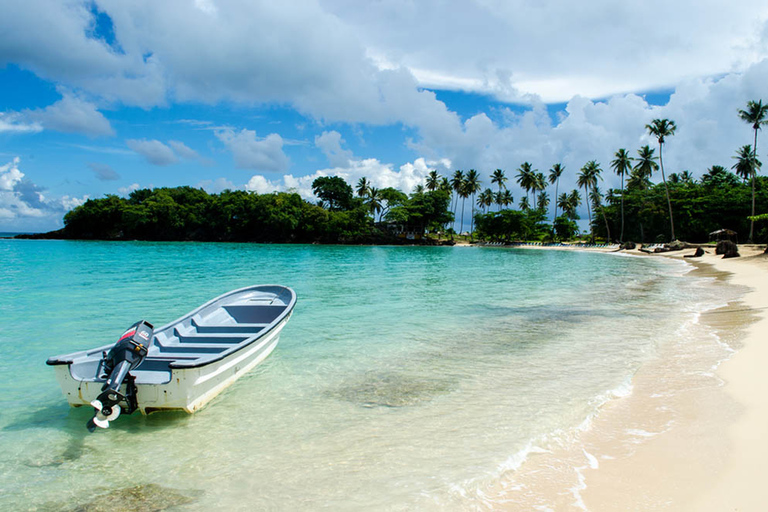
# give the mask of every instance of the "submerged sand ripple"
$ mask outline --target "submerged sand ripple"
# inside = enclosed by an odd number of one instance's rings
[[[329,396],[366,407],[402,407],[415,405],[432,400],[437,396],[449,393],[453,389],[449,381],[429,380],[396,373],[374,373],[367,374],[360,379],[342,387],[329,391]]]

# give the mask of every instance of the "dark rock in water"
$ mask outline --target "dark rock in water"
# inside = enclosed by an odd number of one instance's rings
[[[685,255],[684,258],[693,258],[702,257],[705,253],[705,252],[702,247],[698,247],[693,255]]]
[[[635,242],[629,241],[623,243],[620,247],[623,250],[632,250],[636,248],[636,246]]]
[[[153,484],[145,484],[116,490],[102,495],[87,503],[75,506],[68,510],[75,512],[151,512],[160,511],[194,502],[196,498],[185,495],[176,490]]]
[[[715,251],[716,255],[721,255],[725,258],[739,257],[738,249],[736,243],[727,240],[718,242]]]

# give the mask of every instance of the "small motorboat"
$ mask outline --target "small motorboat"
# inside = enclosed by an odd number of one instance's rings
[[[276,285],[258,285],[240,289],[221,295],[182,317],[156,330],[149,322],[142,320],[133,325],[121,336],[116,344],[49,358],[46,363],[55,368],[57,379],[70,406],[92,405],[96,411],[87,426],[92,432],[97,427],[105,428],[123,412],[130,414],[137,409],[143,414],[161,410],[182,410],[193,414],[241,376],[265,359],[277,345],[281,331],[289,319],[296,303],[295,291],[287,287]]]

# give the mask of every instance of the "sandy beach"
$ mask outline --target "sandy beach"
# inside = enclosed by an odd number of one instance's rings
[[[703,336],[700,349],[684,353],[661,353],[658,361],[642,369],[633,377],[632,392],[609,402],[579,436],[578,442],[560,451],[533,455],[515,475],[502,482],[499,500],[509,502],[509,509],[616,511],[759,511],[767,509],[762,492],[764,461],[768,460],[768,380],[764,371],[768,364],[768,349],[763,334],[768,328],[768,257],[762,254],[763,246],[739,246],[742,257],[724,260],[711,249],[701,258],[685,258],[696,267],[692,274],[714,278],[715,285],[744,287],[742,298],[700,316],[701,325],[717,335],[717,343],[727,348],[725,359],[706,347],[712,343]],[[635,250],[630,252],[643,256],[681,258],[694,252],[690,249],[672,253],[648,255]],[[661,380],[668,392],[660,394],[656,391]]]

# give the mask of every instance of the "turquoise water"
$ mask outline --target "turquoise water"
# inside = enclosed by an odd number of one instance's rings
[[[687,276],[684,263],[590,253],[459,247],[362,247],[179,243],[123,243],[1,240],[0,251],[0,510],[52,509],[89,503],[114,490],[155,483],[171,505],[177,493],[187,497],[180,510],[234,509],[239,510],[465,510],[487,506],[481,490],[503,472],[514,470],[534,444],[558,442],[583,427],[605,401],[630,392],[632,374],[655,355],[661,343],[685,343],[684,325],[694,323],[698,313],[724,302],[706,279]],[[227,290],[260,283],[286,284],[297,290],[298,304],[276,350],[268,359],[195,415],[164,413],[121,417],[109,430],[88,434],[84,426],[92,411],[68,407],[45,360],[50,356],[109,343],[141,317],[160,326]]]

